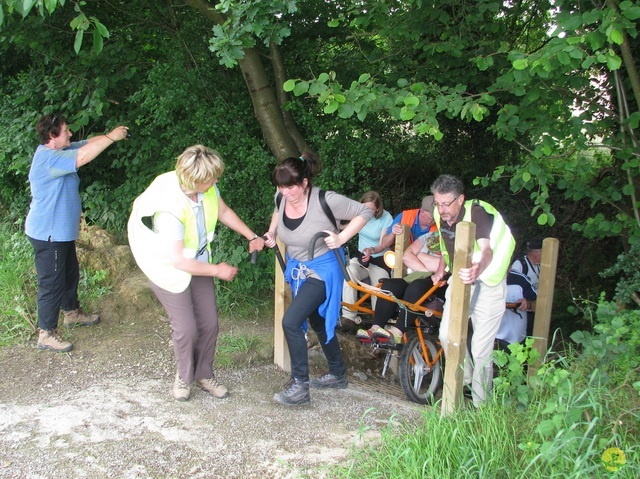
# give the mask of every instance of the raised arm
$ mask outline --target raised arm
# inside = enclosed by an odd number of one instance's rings
[[[127,137],[128,127],[124,126],[118,126],[111,131],[110,133],[93,137],[88,139],[86,144],[79,148],[76,160],[76,169],[90,162],[94,159],[108,147],[117,141],[123,140]]]

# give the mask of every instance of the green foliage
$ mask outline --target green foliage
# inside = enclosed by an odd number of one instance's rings
[[[217,367],[225,368],[225,369],[237,367],[243,365],[243,361],[237,358],[247,356],[253,351],[260,347],[261,341],[258,336],[250,334],[242,334],[240,335],[221,335],[216,346],[216,363]]]
[[[285,90],[317,99],[326,114],[336,113],[344,118],[387,114],[397,122],[409,124],[415,133],[439,139],[445,137],[441,125],[443,118],[483,122],[499,137],[518,143],[529,158],[517,164],[499,166],[494,175],[488,175],[481,181],[488,186],[489,178],[512,177],[512,191],[528,190],[535,205],[531,212],[540,226],[554,226],[557,206],[550,202],[550,190],[554,185],[565,191],[567,197],[585,196],[595,205],[621,205],[604,221],[595,220],[597,237],[624,235],[635,241],[640,235],[640,228],[632,213],[638,209],[631,199],[638,192],[633,180],[638,176],[638,147],[629,148],[629,133],[618,129],[615,125],[627,125],[627,119],[613,116],[605,91],[624,100],[625,92],[614,85],[612,72],[619,70],[622,60],[615,46],[623,43],[626,35],[635,39],[637,2],[622,2],[619,13],[612,2],[603,7],[576,10],[574,1],[552,2],[556,13],[551,17],[551,4],[483,1],[466,8],[453,1],[435,4],[409,1],[403,4],[406,8],[395,11],[385,2],[359,4],[350,10],[338,10],[329,23],[334,30],[346,30],[359,40],[370,34],[376,40],[375,47],[382,51],[379,63],[370,63],[364,73],[349,76],[333,68],[310,79],[300,78],[285,83]],[[591,180],[600,178],[600,165],[586,162],[584,152],[597,143],[603,151],[619,151],[609,164],[616,170],[627,172],[595,186]],[[364,54],[372,55],[365,40],[359,45]],[[430,68],[420,68],[426,62]]]
[[[523,373],[526,367],[533,365],[539,359],[539,354],[537,350],[533,348],[534,338],[526,338],[525,344],[515,343],[508,345],[509,352],[498,350],[494,351],[494,363],[499,369],[499,375],[494,380],[494,394],[502,400],[505,405],[514,405],[520,410],[522,410],[530,405],[533,394],[533,390],[529,388],[527,377]]]
[[[267,48],[271,41],[279,45],[285,37],[289,36],[291,32],[290,25],[286,22],[273,21],[276,18],[297,12],[296,0],[278,0],[266,2],[259,0],[239,1],[225,0],[215,4],[215,9],[222,13],[223,22],[213,26],[213,35],[209,42],[210,48],[219,59],[220,64],[230,67],[236,66],[238,61],[244,57],[244,50],[255,47],[258,42],[262,42]]]
[[[633,147],[618,148],[622,138],[599,134],[619,131],[617,118],[611,118],[609,77],[602,75],[592,85],[590,73],[605,73],[610,56],[606,39],[619,40],[616,30],[632,38],[636,1],[619,7],[626,20],[616,22],[604,12],[580,10],[588,45],[565,25],[565,36],[547,34],[551,20],[545,3],[480,1],[470,5],[451,0],[432,4],[411,0],[398,5],[391,2],[223,2],[209,12],[219,22],[231,48],[251,45],[264,58],[266,76],[270,75],[266,45],[280,44],[285,68],[286,90],[293,92],[280,108],[290,115],[309,147],[319,152],[325,167],[316,184],[357,198],[368,189],[379,190],[392,214],[416,205],[438,173],[453,173],[464,179],[468,196],[486,199],[499,208],[520,241],[530,235],[557,236],[562,244],[555,317],[562,325],[565,305],[575,291],[588,296],[602,289],[613,290],[614,280],[598,281],[597,271],[609,267],[622,248],[608,237],[635,238],[631,201],[637,164]],[[255,231],[265,231],[273,204],[273,188],[269,180],[275,161],[267,149],[255,118],[244,77],[219,65],[210,48],[212,20],[188,5],[140,0],[133,9],[123,1],[76,3],[50,1],[42,12],[36,7],[24,18],[2,1],[5,17],[0,38],[3,60],[0,66],[0,202],[12,219],[24,218],[29,200],[27,174],[36,141],[33,126],[40,115],[59,109],[71,119],[77,140],[106,131],[119,124],[129,125],[133,137],[106,150],[98,159],[80,170],[82,198],[88,222],[106,226],[122,237],[132,201],[156,175],[172,168],[176,157],[187,145],[202,143],[220,150],[227,168],[219,184],[224,199]],[[89,33],[96,30],[95,18],[108,29],[100,56],[86,47],[75,53],[73,19]],[[272,256],[264,253],[259,260],[264,274],[249,278],[262,289],[272,284]],[[221,236],[220,251],[232,251],[242,241],[233,233]],[[586,71],[576,57],[580,48],[595,62]],[[622,125],[637,126],[640,116],[633,110]],[[605,139],[596,146],[589,140],[598,135]],[[573,5],[565,1],[558,8],[570,11]],[[576,16],[560,17],[561,21],[576,22]],[[426,129],[415,128],[423,117]]]
[[[638,303],[640,291],[640,243],[634,243],[628,251],[619,255],[616,264],[605,270],[601,273],[601,277],[617,277],[618,279],[616,290],[615,300],[621,303],[627,304]]]
[[[112,287],[109,283],[106,270],[89,271],[81,268],[80,274],[79,287],[79,300],[81,304],[94,304],[112,291]]]
[[[1,222],[0,227],[0,282],[3,286],[0,295],[0,314],[2,318],[0,325],[0,345],[8,345],[25,340],[33,334],[37,327],[37,319],[35,302],[37,295],[37,280],[35,270],[33,266],[33,250],[26,236],[16,226]]]
[[[509,354],[503,351],[493,353],[501,371],[494,382],[494,399],[477,409],[463,407],[444,417],[438,407],[425,409],[420,423],[398,424],[397,418],[392,418],[382,433],[381,439],[354,450],[348,464],[334,467],[331,477],[343,478],[414,477],[455,478],[465,476],[488,478],[556,478],[606,477],[635,478],[640,474],[640,430],[638,416],[640,405],[640,352],[637,335],[639,328],[637,311],[616,313],[613,304],[602,301],[596,311],[599,325],[596,336],[585,332],[571,336],[584,348],[579,352],[555,360],[550,353],[532,377],[527,376],[527,367],[537,359],[531,337],[524,344],[511,345]],[[608,461],[611,451],[626,456],[626,463]]]
[[[619,310],[615,303],[605,301],[603,296],[595,307],[595,323],[593,327],[593,332],[583,331],[577,331],[571,335],[571,339],[581,346],[585,357],[593,356],[600,359],[606,358],[610,361],[619,360],[636,362],[636,366],[640,366],[640,310],[636,309],[625,310]],[[637,386],[640,393],[640,381]]]

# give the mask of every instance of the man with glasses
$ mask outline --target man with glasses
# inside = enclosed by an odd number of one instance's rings
[[[72,349],[72,343],[62,339],[57,330],[59,311],[63,310],[65,327],[94,325],[99,321],[99,316],[85,313],[78,303],[79,268],[75,244],[79,231],[81,212],[78,169],[93,160],[110,145],[127,137],[128,127],[118,126],[109,133],[72,143],[68,122],[63,115],[54,114],[44,116],[37,122],[36,129],[41,144],[36,149],[28,176],[30,184],[32,199],[25,223],[25,231],[34,249],[36,270],[38,279],[38,349],[64,353]]]
[[[461,180],[451,175],[441,175],[432,183],[431,190],[434,196],[434,218],[440,232],[440,241],[442,254],[439,267],[432,277],[434,284],[441,280],[445,273],[445,269],[452,270],[455,243],[456,225],[462,221],[473,222],[476,226],[474,250],[471,267],[463,268],[455,272],[463,283],[471,286],[470,317],[473,330],[464,370],[464,383],[470,386],[474,406],[478,407],[486,400],[487,392],[491,389],[493,372],[491,357],[495,338],[505,311],[507,290],[506,277],[515,245],[515,241],[508,227],[498,211],[492,205],[480,200],[465,200],[464,187]],[[451,299],[451,288],[447,288],[446,298],[439,335],[446,357],[450,317]]]

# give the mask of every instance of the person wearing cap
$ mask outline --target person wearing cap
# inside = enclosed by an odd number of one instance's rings
[[[511,271],[521,273],[527,276],[530,280],[532,285],[537,289],[539,282],[540,267],[542,251],[542,245],[543,239],[540,237],[531,237],[526,243],[526,247],[525,252],[516,259],[511,266]]]
[[[410,241],[412,242],[429,232],[433,222],[433,210],[434,200],[432,195],[423,197],[420,209],[405,210],[396,216],[384,235],[382,237],[378,246],[374,252],[383,251],[390,247],[394,244],[396,236],[402,234],[402,225],[406,225],[410,227]]]
[[[417,215],[422,216],[427,225],[427,231],[411,243],[403,255],[403,263],[407,266],[409,274],[403,278],[388,278],[382,279],[382,289],[391,293],[397,298],[413,303],[420,299],[433,285],[430,275],[437,270],[440,260],[440,247],[439,232],[433,218],[433,209],[434,205],[433,196],[428,196],[423,199],[421,211]],[[404,308],[400,311],[395,325],[386,325],[398,310],[396,303],[391,301],[382,300],[377,302],[374,310],[373,325],[368,329],[359,329],[355,335],[363,342],[369,342],[374,339],[380,341],[392,341],[397,344],[401,343],[404,332],[414,323],[416,315]]]
[[[520,254],[513,262],[510,269],[511,272],[520,273],[528,277],[534,289],[538,290],[541,258],[542,252],[542,245],[543,239],[540,237],[532,237],[525,243],[525,252]],[[533,336],[533,325],[535,313],[535,301],[527,312],[526,336]]]
[[[506,309],[497,334],[496,339],[500,348],[507,349],[508,344],[523,342],[527,334],[528,313],[529,315],[537,298],[537,291],[533,286],[527,276],[517,272],[509,271],[507,277],[507,295],[506,300],[509,305],[513,305],[513,307]]]

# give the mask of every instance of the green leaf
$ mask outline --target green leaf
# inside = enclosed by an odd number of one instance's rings
[[[401,108],[400,113],[400,119],[404,121],[408,121],[412,120],[415,116],[415,111],[410,109],[405,106]]]
[[[364,73],[360,75],[358,79],[358,83],[362,84],[368,81],[371,77],[372,76],[368,73]]]
[[[293,90],[293,92],[295,96],[299,96],[303,94],[308,92],[309,88],[309,83],[305,81],[299,81],[295,86]]]
[[[100,22],[98,20],[94,18],[93,20],[96,29],[103,38],[109,38],[110,34],[107,28]]]
[[[23,0],[22,5],[22,14],[23,18],[27,16],[35,4],[37,0]]]
[[[353,105],[351,104],[341,104],[338,109],[338,116],[341,118],[345,118],[343,119],[349,118],[354,115],[355,110]]]
[[[291,92],[295,88],[296,82],[296,81],[291,79],[286,81],[285,81],[283,85],[283,90],[286,92]]]
[[[611,51],[610,53],[607,57],[606,63],[608,68],[613,71],[618,70],[621,66],[622,62],[621,58]]]
[[[324,113],[328,114],[332,114],[333,113],[338,109],[340,104],[337,101],[333,100],[329,100],[325,105],[324,110],[323,108]]]
[[[616,28],[612,28],[608,36],[611,42],[620,45],[622,44],[624,39],[623,36],[622,32]]]
[[[93,48],[96,54],[98,54],[102,52],[103,48],[103,38],[102,36],[97,29],[93,31]]]
[[[412,95],[409,95],[404,98],[404,104],[409,107],[412,106],[417,106],[421,103],[420,102],[419,98]]]
[[[339,26],[340,25],[340,21],[337,19],[333,19],[329,21],[328,20],[327,25],[331,28],[335,28]]]
[[[622,10],[622,12],[623,16],[632,21],[634,21],[640,18],[640,6],[632,6],[628,8]]]
[[[49,14],[52,14],[55,10],[57,8],[57,4],[58,4],[57,0],[45,0],[44,3],[46,9]]]
[[[543,213],[539,215],[537,219],[537,223],[542,226],[546,225],[548,221],[548,218],[546,213]]]
[[[529,63],[528,59],[525,58],[523,59],[514,60],[512,64],[514,69],[519,70],[523,70],[528,67]]]
[[[320,83],[325,83],[330,79],[329,75],[325,72],[324,72],[320,74],[317,80]]]
[[[471,112],[474,119],[475,120],[479,122],[483,120],[484,116],[488,111],[485,107],[476,103],[472,105]]]
[[[84,30],[80,29],[78,29],[76,33],[74,44],[74,50],[78,55],[81,49],[83,40]]]

